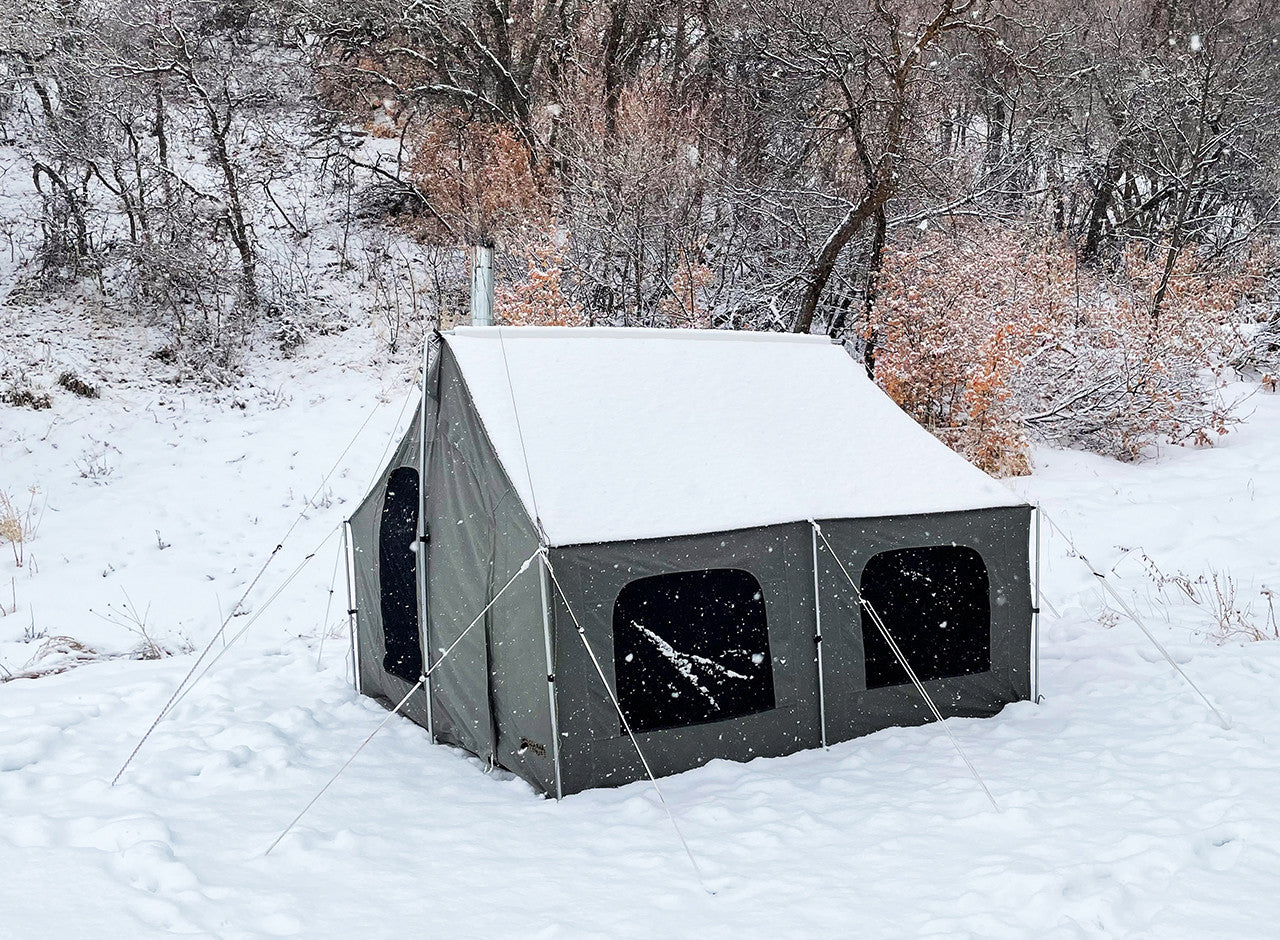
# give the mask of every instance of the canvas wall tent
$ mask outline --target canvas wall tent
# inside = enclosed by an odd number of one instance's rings
[[[461,746],[553,795],[641,779],[645,771],[610,698],[612,689],[656,775],[680,772],[715,758],[739,760],[784,754],[930,718],[926,704],[901,667],[904,658],[945,715],[986,716],[1032,694],[1033,638],[1028,551],[1031,507],[932,438],[881,393],[842,349],[821,338],[707,331],[469,327],[442,335],[428,371],[423,407],[376,485],[350,519],[359,690],[389,703],[401,702],[427,667],[431,678],[401,709],[441,741]],[[893,652],[858,601],[859,590],[881,615],[904,655]],[[420,519],[425,525],[425,556],[415,549]]]

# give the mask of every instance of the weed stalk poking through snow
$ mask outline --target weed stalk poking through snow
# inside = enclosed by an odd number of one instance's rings
[[[26,559],[25,545],[34,539],[39,526],[42,507],[38,507],[36,501],[38,489],[33,485],[28,488],[29,497],[25,508],[16,502],[9,493],[0,490],[0,539],[9,543],[17,567],[23,567]]]

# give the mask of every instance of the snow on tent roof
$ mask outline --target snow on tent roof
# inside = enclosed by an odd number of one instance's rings
[[[814,519],[873,517],[1020,505],[1023,501],[924,431],[879,390],[845,351],[824,338],[773,333],[608,328],[464,327],[444,334],[498,456],[531,516],[537,515],[552,546],[713,532]]]

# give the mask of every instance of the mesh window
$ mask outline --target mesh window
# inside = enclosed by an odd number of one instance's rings
[[[895,550],[874,555],[867,564],[861,578],[861,593],[878,614],[920,681],[987,672],[990,668],[990,610],[988,573],[979,552],[967,547],[938,546]],[[865,608],[862,617],[867,689],[910,683],[910,679]]]
[[[619,594],[613,612],[614,662],[618,699],[634,731],[669,729],[731,718],[772,709],[775,702],[765,605],[760,584],[749,572],[733,569],[717,569],[650,576],[628,583]]]
[[[389,475],[382,510],[379,543],[379,575],[382,619],[385,641],[384,671],[408,682],[416,682],[423,671],[418,619],[416,560],[412,545],[416,539],[419,503],[419,486],[417,470],[400,466]]]

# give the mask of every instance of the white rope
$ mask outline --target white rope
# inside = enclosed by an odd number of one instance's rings
[[[441,655],[420,677],[412,688],[362,742],[338,770],[270,845],[263,855],[268,855],[296,825],[341,775],[373,738],[427,681],[432,674],[511,586],[530,566],[543,550],[539,549],[526,560],[506,584],[485,606]]]
[[[542,536],[542,524],[538,507],[520,419],[503,336],[502,327],[498,325],[497,329],[512,406],[527,480],[529,486],[535,525],[539,531],[539,535]]]
[[[636,751],[662,805],[690,862],[699,883],[708,894],[715,894],[707,886],[699,867],[668,803],[634,734],[613,690],[609,685],[602,668],[560,584],[550,561],[539,511],[512,378],[502,329],[501,325],[497,329],[514,417],[530,494],[535,525],[543,542],[537,554],[541,555],[547,572],[565,604],[579,635]],[[560,742],[554,741],[557,748]],[[559,768],[557,759],[557,777]]]
[[[217,631],[210,639],[172,694],[128,756],[112,780],[111,785],[115,786],[155,729],[171,708],[203,660],[226,629],[267,569],[324,488],[328,481],[381,406],[380,402],[373,408],[339,455],[310,498],[305,501],[304,506],[262,565],[244,592],[226,615]]]
[[[414,384],[409,386],[403,398],[401,406],[378,461],[374,465],[373,473],[365,487],[365,493],[369,492],[383,471],[386,460],[394,443],[403,435],[397,434],[401,422],[414,393],[418,391],[418,386]]]
[[[417,692],[426,681],[425,673],[399,702],[368,735],[339,769],[278,836],[265,851],[264,855],[268,855],[275,848],[314,805],[371,741],[374,737],[400,710],[407,702],[411,696]]]
[[[344,547],[340,540],[337,550],[326,602],[325,610],[321,624],[321,632],[316,664],[318,671],[321,667],[324,647],[329,627],[329,615],[335,590],[337,570],[345,552]]]
[[[656,793],[690,862],[699,883],[708,894],[715,895],[706,885],[702,872],[676,819],[639,744],[615,693],[609,684],[599,661],[552,567],[547,549],[543,546],[540,550],[547,571],[573,621],[580,638],[638,755]]]
[[[163,718],[179,705],[195,687],[213,668],[230,649],[266,611],[270,606],[318,553],[323,546],[341,528],[341,523],[326,535],[316,547],[302,559],[295,568],[267,599],[263,604],[259,606],[240,629],[230,640],[225,642],[215,657],[208,662],[205,667],[181,692],[172,702],[161,716]]]
[[[1002,812],[1001,808],[974,765],[963,750],[921,681],[907,660],[878,613],[864,596],[826,537],[820,525],[815,520],[808,520],[819,536],[851,586],[859,605],[866,611],[916,688],[926,702],[934,717],[946,733],[952,745],[997,812]]]
[[[1194,691],[1216,717],[1224,730],[1228,730],[1232,727],[1229,721],[1179,665],[1146,625],[1136,612],[1111,585],[1105,574],[1096,568],[1076,545],[1070,536],[1041,508],[1041,513],[1052,529],[1058,533],[1066,542],[1072,554],[1079,558],[1095,578],[1095,584],[1103,594],[1104,605],[1108,594],[1112,597],[1122,610],[1139,628],[1160,654],[1178,674]]]

